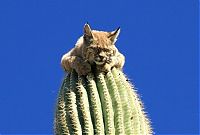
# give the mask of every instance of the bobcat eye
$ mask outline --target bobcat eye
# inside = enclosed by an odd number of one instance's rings
[[[114,55],[115,55],[116,51],[115,50],[111,50],[111,54]]]
[[[115,52],[113,50],[109,50],[111,51],[107,52],[108,56],[113,56]]]
[[[87,50],[89,52],[93,53],[97,53],[97,52],[96,48],[92,47],[88,47]]]

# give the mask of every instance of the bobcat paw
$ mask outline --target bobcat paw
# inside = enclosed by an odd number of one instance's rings
[[[87,75],[90,71],[91,73],[91,65],[89,63],[85,62],[81,63],[79,63],[76,68],[77,69],[75,69],[79,76],[80,74],[80,76],[83,75]]]
[[[110,65],[106,63],[107,64],[105,64],[101,66],[97,66],[97,70],[101,72],[106,72],[106,73],[110,71],[111,70],[111,66]]]

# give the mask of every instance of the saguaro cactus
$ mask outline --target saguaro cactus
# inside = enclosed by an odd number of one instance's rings
[[[148,120],[143,110],[142,104],[134,88],[127,79],[124,74],[119,69],[113,68],[110,72],[106,73],[90,73],[86,76],[78,76],[76,72],[74,71],[68,74],[64,79],[61,87],[59,92],[56,109],[55,120],[55,135],[63,135],[74,134],[78,135],[83,134],[87,134],[91,135],[95,134],[104,135],[102,134],[117,135],[146,135],[152,134],[151,128]]]

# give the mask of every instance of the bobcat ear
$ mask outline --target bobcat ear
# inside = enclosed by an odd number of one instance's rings
[[[120,31],[120,27],[118,27],[115,31],[111,32],[109,36],[107,37],[114,43],[115,43],[117,39],[117,38],[119,35]]]
[[[87,22],[84,26],[84,39],[87,41],[91,41],[93,38],[92,30],[91,29],[88,23]]]

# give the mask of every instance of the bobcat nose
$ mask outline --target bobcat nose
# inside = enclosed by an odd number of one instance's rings
[[[97,55],[102,58],[103,57],[105,56],[105,53],[103,52],[101,52]]]
[[[97,56],[95,60],[98,61],[104,61],[106,58],[102,56],[98,56],[98,58]]]
[[[101,61],[101,58],[100,57],[96,57],[95,60],[97,61]]]

